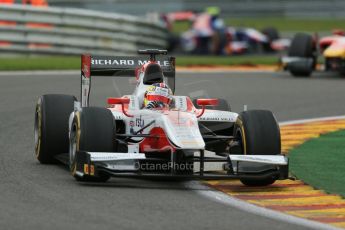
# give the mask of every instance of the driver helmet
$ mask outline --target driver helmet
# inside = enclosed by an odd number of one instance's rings
[[[155,83],[150,86],[147,89],[144,96],[144,107],[147,108],[164,108],[168,107],[172,100],[172,92],[170,88],[164,83]]]

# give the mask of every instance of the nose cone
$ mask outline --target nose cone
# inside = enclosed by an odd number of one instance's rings
[[[165,130],[170,140],[178,147],[184,149],[205,149],[205,143],[202,137],[198,125],[197,117],[193,114],[185,112],[173,111],[169,111],[166,116],[163,117],[164,124],[165,126]]]

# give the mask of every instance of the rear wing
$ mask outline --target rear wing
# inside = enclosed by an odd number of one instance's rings
[[[81,57],[81,107],[89,107],[89,98],[91,86],[91,78],[96,76],[109,77],[135,77],[136,69],[141,66],[148,62],[147,57],[133,56],[94,56],[87,54],[83,54]],[[166,57],[161,57],[156,60],[161,67],[164,75],[170,88],[171,88],[174,93],[175,89],[175,57],[168,57],[164,56]]]

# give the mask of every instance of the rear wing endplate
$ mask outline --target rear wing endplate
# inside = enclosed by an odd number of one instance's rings
[[[83,54],[81,57],[81,104],[83,108],[89,106],[89,98],[91,86],[91,77],[97,76],[101,76],[106,77],[106,76],[115,77],[135,77],[136,69],[141,66],[148,62],[147,57],[133,56],[94,56],[87,54]],[[167,79],[168,84],[172,91],[175,92],[175,57],[160,57],[156,60],[161,67],[164,75]]]

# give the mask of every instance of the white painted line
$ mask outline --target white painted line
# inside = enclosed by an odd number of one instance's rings
[[[308,119],[303,119],[288,121],[283,122],[279,122],[279,125],[283,125],[281,126],[287,125],[298,124],[314,122],[322,121],[335,120],[345,119],[345,116],[329,116],[327,117],[314,118]]]
[[[194,189],[197,193],[210,199],[224,204],[229,205],[238,209],[246,212],[276,220],[306,227],[314,229],[327,230],[339,230],[343,228],[334,227],[334,226],[318,222],[290,215],[277,211],[258,206],[233,197],[222,192],[201,184],[200,182],[196,181],[185,182],[186,187]],[[330,116],[328,117],[324,117],[308,119],[304,119],[281,122],[280,121],[279,125],[286,125],[307,123],[321,121],[334,120],[345,119],[345,116]]]
[[[281,212],[268,209],[254,205],[233,197],[228,195],[224,193],[213,189],[204,185],[197,181],[192,181],[190,182],[186,182],[186,187],[193,189],[199,194],[208,198],[214,201],[229,205],[237,209],[250,213],[272,219],[296,225],[298,225],[314,229],[325,230],[339,230],[342,229],[329,225],[318,222],[305,219],[286,214]]]

